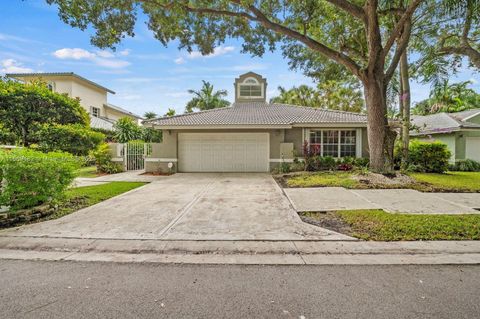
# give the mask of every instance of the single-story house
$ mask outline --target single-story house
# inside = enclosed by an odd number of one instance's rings
[[[412,116],[412,123],[413,127],[410,133],[411,137],[425,141],[441,141],[447,145],[452,154],[451,162],[468,159],[474,160],[480,162],[480,109],[474,109],[456,113],[440,113],[423,116]]]
[[[159,118],[142,122],[146,125],[163,131],[163,141],[145,163],[147,171],[166,170],[170,162],[174,164],[176,170],[182,172],[268,172],[283,161],[292,162],[295,156],[302,157],[304,141],[319,148],[321,156],[346,157],[368,157],[368,151],[366,127],[368,118],[363,114],[266,102],[267,80],[257,73],[249,72],[235,79],[235,103],[229,107]]]

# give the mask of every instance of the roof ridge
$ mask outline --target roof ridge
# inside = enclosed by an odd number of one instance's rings
[[[144,123],[148,123],[157,120],[164,119],[168,119],[184,117],[186,116],[200,114],[210,112],[223,110],[232,108],[232,106],[225,106],[227,107],[223,107],[205,110],[194,112],[184,113],[171,116],[163,116],[156,118],[143,121]]]
[[[330,109],[318,107],[313,107],[301,105],[297,105],[285,103],[265,103],[268,105],[281,105],[291,107],[302,108],[316,110],[325,111],[329,112],[340,113],[344,114],[344,113],[348,114],[364,116],[368,116],[365,114],[361,114],[363,113],[349,111],[337,110]]]

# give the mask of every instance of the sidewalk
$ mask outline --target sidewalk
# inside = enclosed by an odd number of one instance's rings
[[[340,187],[320,187],[316,188],[285,188],[284,191],[297,212],[314,211],[328,211],[347,210],[370,209],[381,209],[391,213],[428,214],[480,214],[480,193],[426,193],[408,189],[354,190],[347,189]]]
[[[168,176],[164,176],[144,175],[144,170],[139,170],[135,171],[128,171],[120,173],[100,176],[99,177],[89,178],[81,177],[75,178],[73,185],[76,187],[90,186],[104,184],[110,182],[118,182],[116,181],[125,182],[150,182],[157,181],[163,179],[168,178]]]
[[[407,264],[480,264],[480,241],[428,241],[406,242],[325,241],[180,241],[158,240],[124,240],[17,237],[0,237],[0,259],[72,261],[132,262],[153,263],[225,264],[272,264],[295,265],[303,264],[322,265],[374,264],[378,265]]]

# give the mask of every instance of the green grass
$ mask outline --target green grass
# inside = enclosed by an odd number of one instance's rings
[[[309,174],[304,174],[291,177],[286,182],[289,187],[336,187],[355,188],[360,187],[360,183],[357,181],[352,179],[352,172],[327,171],[325,172],[321,172]]]
[[[424,173],[413,173],[409,175],[418,181],[418,182],[427,183],[439,190],[448,191],[453,191],[480,192],[480,172],[449,172],[444,174]]]
[[[77,170],[78,177],[91,178],[97,177],[98,176],[96,166],[89,166],[87,167],[83,167]]]
[[[60,201],[58,210],[53,214],[47,217],[49,219],[53,219],[61,217],[83,208],[93,205],[141,186],[146,184],[139,182],[113,182],[99,185],[74,188],[68,189],[65,194],[64,199]]]
[[[334,213],[338,216],[351,227],[351,235],[361,239],[381,241],[418,240],[480,240],[480,215],[471,214],[459,215],[421,215],[395,214],[387,213],[381,210],[355,210],[353,211],[339,211]]]

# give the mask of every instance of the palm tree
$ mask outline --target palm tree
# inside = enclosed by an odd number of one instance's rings
[[[157,114],[155,112],[149,111],[144,114],[144,118],[148,120],[151,119],[153,119],[157,117]]]
[[[172,108],[167,109],[169,110],[163,115],[166,116],[172,116],[176,115],[176,110]]]
[[[417,114],[423,115],[441,112],[450,112],[452,113],[480,107],[480,95],[473,90],[467,87],[471,83],[468,81],[449,84],[448,78],[436,85],[430,93],[429,98],[418,103],[414,109],[414,113]]]
[[[187,103],[186,108],[186,112],[189,113],[194,111],[194,109],[201,111],[206,110],[225,107],[229,106],[230,102],[222,98],[227,97],[227,90],[222,90],[214,91],[213,85],[203,80],[203,84],[202,88],[198,91],[192,90],[187,91],[195,96]]]

